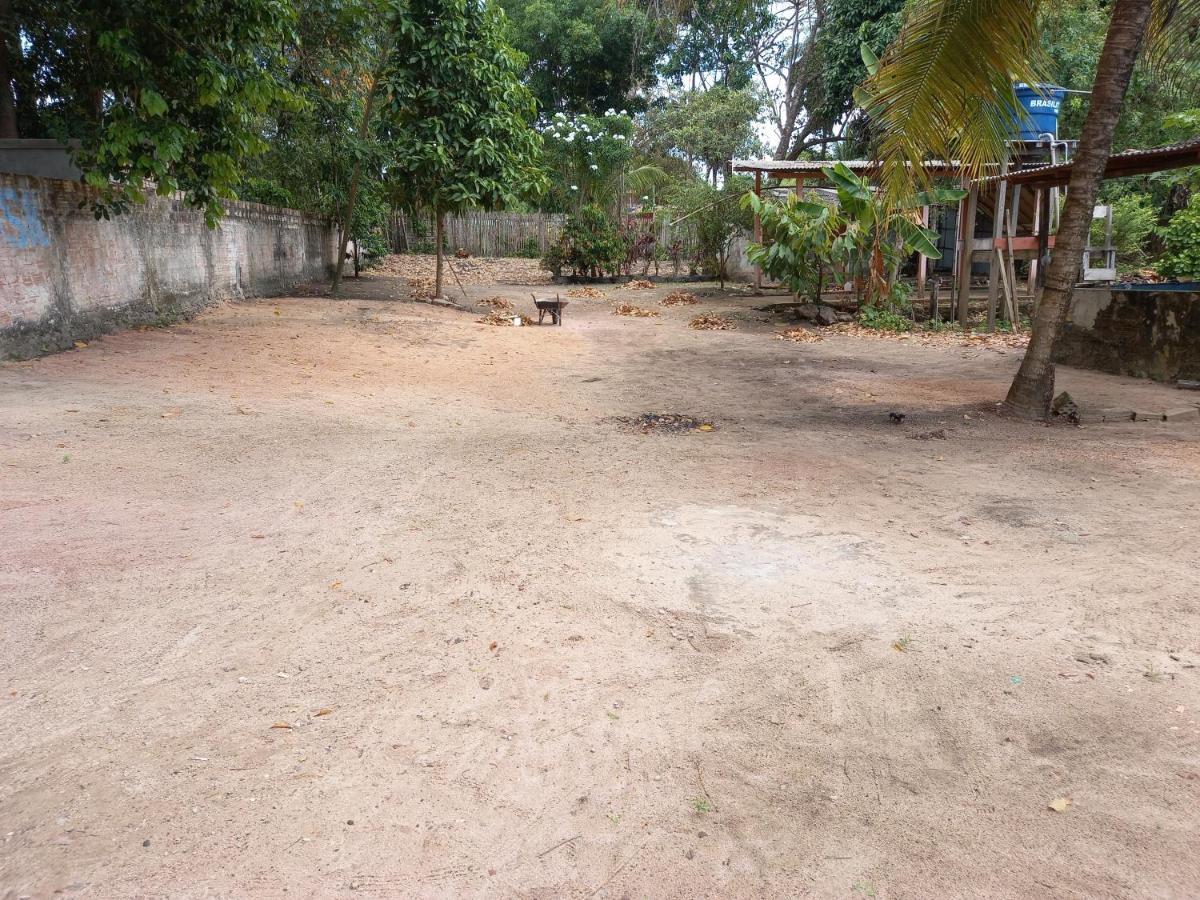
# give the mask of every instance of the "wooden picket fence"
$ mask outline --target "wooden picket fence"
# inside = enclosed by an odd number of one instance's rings
[[[564,214],[471,211],[459,214],[448,214],[445,221],[446,247],[452,251],[462,249],[474,256],[491,257],[541,257],[558,238],[566,219]],[[391,219],[388,238],[393,252],[432,252],[434,245],[434,226],[432,214],[424,212],[415,216],[396,211]],[[674,228],[666,221],[659,223],[657,238],[659,247],[668,248],[677,240],[682,243],[684,260],[693,255],[695,244],[694,230],[685,222]]]
[[[493,257],[541,257],[557,239],[566,217],[558,214],[472,211],[467,213],[446,215],[445,224],[446,246],[452,250],[463,249],[474,256]],[[434,244],[434,225],[431,213],[412,216],[399,212],[393,215],[389,238],[393,252],[432,252]]]

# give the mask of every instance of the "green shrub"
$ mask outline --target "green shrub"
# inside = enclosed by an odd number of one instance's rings
[[[617,274],[626,255],[626,246],[617,229],[603,210],[596,206],[589,204],[567,219],[559,240],[542,259],[541,267],[559,275],[564,268],[570,267],[577,276],[601,277],[606,274]]]
[[[540,260],[539,267],[548,271],[554,276],[560,276],[566,263],[566,260],[561,241],[549,245],[546,253]]]
[[[1200,279],[1200,195],[1194,195],[1187,207],[1177,212],[1171,219],[1165,231],[1165,252],[1158,265],[1160,273],[1167,277],[1182,280]]]
[[[858,321],[862,326],[879,330],[898,332],[906,332],[912,330],[913,322],[893,309],[871,305],[865,305],[859,310]]]

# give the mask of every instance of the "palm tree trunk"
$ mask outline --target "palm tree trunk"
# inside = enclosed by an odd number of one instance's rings
[[[1045,286],[1036,313],[1031,342],[1005,401],[1006,408],[1022,418],[1043,419],[1049,417],[1055,382],[1054,348],[1069,310],[1090,228],[1096,196],[1111,152],[1112,141],[1135,64],[1152,11],[1149,0],[1115,0],[1105,43],[1098,65],[1089,108],[1070,177],[1067,199],[1057,234],[1053,254],[1045,275]]]

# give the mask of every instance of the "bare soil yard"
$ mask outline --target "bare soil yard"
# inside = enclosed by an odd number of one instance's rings
[[[1179,409],[1197,396],[1161,386],[1064,369],[1059,378],[1084,409],[1084,428],[1028,426],[994,413],[1021,353],[1014,347],[884,340],[828,332],[818,343],[778,340],[757,299],[690,284],[698,305],[660,306],[672,286],[571,297],[562,328],[478,325],[482,314],[412,303],[400,278],[378,274],[349,285],[344,300],[310,296],[225,305],[182,327],[111,335],[79,351],[0,368],[0,733],[0,896],[693,897],[1195,896],[1200,879],[1200,420],[1095,423],[1098,408]],[[472,301],[503,295],[530,316],[532,285],[464,282]],[[691,330],[686,323],[702,313],[731,318],[735,331]],[[612,316],[614,302],[656,309],[658,317]]]

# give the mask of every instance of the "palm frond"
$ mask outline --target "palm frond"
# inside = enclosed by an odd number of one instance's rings
[[[863,86],[870,101],[868,111],[882,132],[877,155],[882,163],[880,180],[890,201],[897,202],[929,183],[921,164],[931,158],[959,161],[967,178],[980,175],[988,164],[1003,160],[1018,107],[1013,82],[1035,83],[1046,66],[1037,31],[1039,0],[927,0],[909,6],[909,12],[896,40],[885,53],[878,68]]]
[[[625,177],[630,188],[635,191],[643,191],[655,188],[661,187],[671,181],[671,176],[661,167],[651,164],[645,164],[628,171]]]
[[[1200,0],[1154,0],[1143,60],[1163,80],[1177,83],[1188,77],[1194,78],[1196,67],[1200,62]]]

